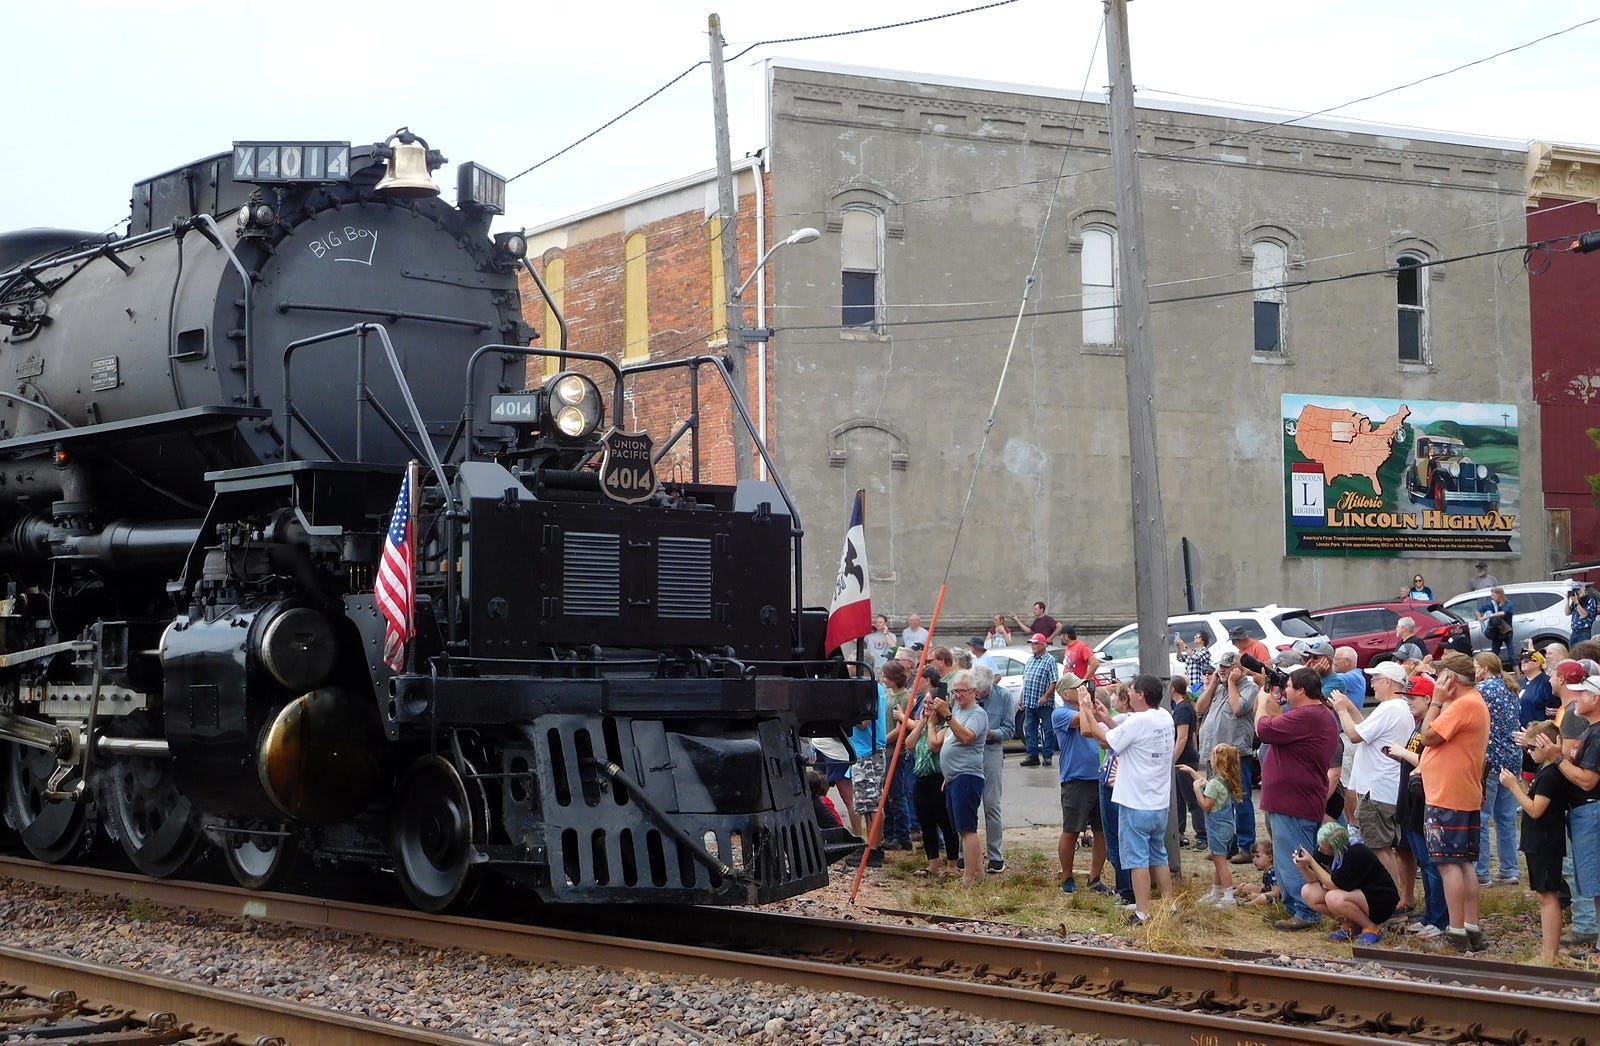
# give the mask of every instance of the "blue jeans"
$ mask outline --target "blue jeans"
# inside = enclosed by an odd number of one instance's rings
[[[1293,859],[1294,852],[1299,848],[1311,853],[1316,851],[1317,822],[1284,814],[1268,812],[1267,825],[1273,842],[1274,866],[1283,895],[1283,901],[1290,915],[1311,922],[1320,921],[1321,915],[1304,902],[1301,891],[1306,880]]]
[[[913,752],[908,748],[900,753],[900,758],[890,785],[888,799],[885,805],[883,837],[885,841],[909,844],[912,829],[915,822],[912,803],[913,779]]]
[[[1513,643],[1513,634],[1508,633],[1505,639],[1497,642],[1492,640],[1490,646],[1491,651],[1502,657],[1502,664],[1506,666],[1514,666],[1518,660],[1515,656],[1515,649]],[[1507,671],[1515,671],[1508,667]]]
[[[1240,768],[1243,797],[1232,804],[1234,813],[1236,830],[1234,846],[1237,850],[1250,853],[1256,841],[1256,813],[1253,801],[1253,778],[1255,762],[1251,757],[1241,757]]]
[[[1028,758],[1036,758],[1041,755],[1046,759],[1054,758],[1056,750],[1056,740],[1051,721],[1054,709],[1052,701],[1046,700],[1033,708],[1023,710],[1024,724],[1024,740]]]
[[[1492,832],[1494,839],[1494,850],[1499,876],[1509,878],[1518,875],[1517,823],[1520,807],[1512,790],[1501,786],[1497,774],[1492,773],[1484,782],[1484,801],[1480,816],[1480,852],[1476,865],[1477,878],[1482,882],[1490,877],[1490,840]]]
[[[1402,834],[1405,842],[1415,856],[1422,879],[1424,891],[1424,904],[1421,917],[1422,923],[1444,929],[1448,927],[1448,914],[1441,874],[1429,856],[1425,840],[1420,832],[1402,828]]]
[[[1105,839],[1107,857],[1114,870],[1116,891],[1123,901],[1131,903],[1134,899],[1130,875],[1123,866],[1119,843],[1119,810],[1112,798],[1112,789],[1102,781],[1099,785],[1099,796],[1103,835]]]

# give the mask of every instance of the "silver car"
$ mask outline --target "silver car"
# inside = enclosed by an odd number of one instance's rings
[[[1545,581],[1501,585],[1512,605],[1513,642],[1518,649],[1529,639],[1539,650],[1552,642],[1566,643],[1570,636],[1570,616],[1566,602],[1568,583],[1564,581]],[[1444,601],[1444,606],[1468,622],[1473,650],[1487,650],[1491,646],[1483,634],[1482,623],[1478,619],[1478,608],[1489,601],[1489,589],[1459,593]]]

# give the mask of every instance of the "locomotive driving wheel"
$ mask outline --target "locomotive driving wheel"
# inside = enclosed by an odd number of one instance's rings
[[[396,788],[391,815],[391,846],[400,883],[409,901],[420,910],[437,913],[462,907],[470,901],[480,881],[481,866],[475,862],[483,821],[461,776],[449,762],[437,756],[423,756],[412,762]]]
[[[298,863],[299,846],[294,836],[276,831],[249,831],[235,827],[227,833],[226,841],[221,848],[226,865],[234,880],[242,887],[252,890],[269,890],[282,885],[290,876]]]
[[[173,767],[170,759],[135,756],[115,759],[103,768],[99,783],[106,814],[108,833],[117,839],[127,857],[137,870],[156,879],[177,875],[201,855],[204,839],[189,801],[178,790],[173,778]]]
[[[11,743],[8,757],[2,760],[5,773],[5,819],[35,859],[52,864],[64,863],[86,854],[93,840],[94,826],[86,803],[69,799],[49,799],[44,794],[58,762],[50,752]],[[60,784],[60,790],[70,791],[79,779],[75,773]]]

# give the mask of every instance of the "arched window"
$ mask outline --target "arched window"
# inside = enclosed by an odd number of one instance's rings
[[[1118,302],[1116,229],[1103,225],[1089,225],[1084,228],[1081,235],[1082,247],[1080,259],[1082,281],[1082,338],[1085,345],[1110,346],[1116,344]]]
[[[883,214],[878,210],[862,206],[849,206],[842,211],[841,248],[841,327],[881,330],[883,294],[882,278],[883,252]]]
[[[646,240],[644,233],[634,233],[626,239],[624,250],[624,344],[622,348],[623,363],[640,362],[648,360],[650,328],[649,322]]]
[[[1282,355],[1285,350],[1285,320],[1286,292],[1283,286],[1286,280],[1288,267],[1288,254],[1285,245],[1272,240],[1259,240],[1252,244],[1252,284],[1254,288],[1254,353],[1266,355]]]
[[[1398,256],[1397,263],[1398,358],[1401,364],[1425,364],[1430,361],[1428,311],[1428,269],[1425,264],[1427,258],[1408,253]]]
[[[549,259],[545,264],[544,280],[551,299],[564,313],[564,257],[558,256]],[[560,349],[560,327],[556,319],[556,313],[547,302],[545,310],[545,324],[541,341],[546,349]],[[558,373],[562,367],[562,362],[558,356],[545,357],[544,373],[548,376]]]

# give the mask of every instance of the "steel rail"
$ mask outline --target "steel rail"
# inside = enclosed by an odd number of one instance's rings
[[[743,978],[893,998],[904,1003],[1152,1042],[1329,1043],[1394,1041],[1583,1043],[1600,1027],[1600,1004],[1448,985],[1257,965],[1251,963],[988,937],[926,929],[713,908],[628,910],[614,917],[626,937],[459,917],[440,917],[393,909],[77,868],[59,868],[0,858],[0,875],[115,896],[142,897],[155,903],[408,941],[423,946],[496,953],[533,961],[651,970],[681,976]],[[561,913],[589,928],[606,921],[605,910],[585,908]],[[647,929],[655,939],[637,939]]]
[[[238,1040],[252,1042],[280,1039],[287,1046],[398,1046],[417,1042],[434,1046],[460,1046],[480,1040],[370,1019],[285,1000],[259,997],[74,959],[0,946],[0,979],[12,984],[70,989],[86,1005],[106,1004],[137,1013],[170,1012],[188,1026],[205,1026],[220,1032],[250,1030]]]

